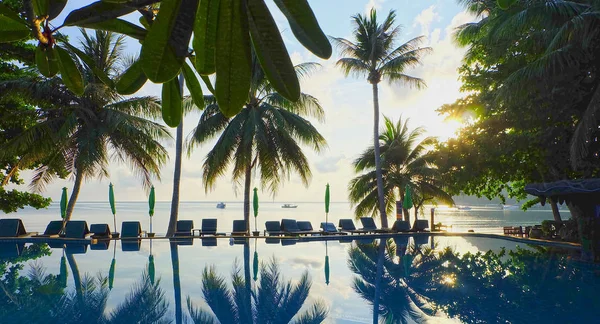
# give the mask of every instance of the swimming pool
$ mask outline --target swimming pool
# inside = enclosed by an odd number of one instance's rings
[[[600,267],[575,261],[574,251],[522,244],[500,239],[471,237],[397,236],[380,239],[313,241],[267,239],[231,240],[226,238],[173,241],[156,239],[130,242],[112,241],[107,245],[63,247],[59,245],[0,243],[0,299],[0,323],[286,323],[291,319],[296,322],[313,320],[328,323],[372,323],[375,319],[391,323],[414,322],[494,323],[505,322],[559,322],[586,323],[595,321],[599,316]]]

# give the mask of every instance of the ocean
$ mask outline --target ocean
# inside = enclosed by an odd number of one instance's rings
[[[457,232],[465,232],[469,230],[488,233],[502,233],[502,226],[529,226],[539,224],[544,220],[552,220],[553,216],[550,210],[533,209],[525,212],[515,208],[501,210],[501,206],[496,207],[482,206],[471,206],[469,210],[458,210],[454,208],[436,208],[434,222],[453,226],[448,231]],[[200,227],[202,218],[218,218],[218,231],[227,232],[231,231],[232,221],[238,219],[243,219],[243,203],[238,201],[232,202],[226,202],[226,209],[216,209],[217,202],[181,202],[179,209],[179,220],[193,220],[196,227]],[[297,203],[298,208],[280,208],[285,202],[261,202],[256,223],[259,231],[263,231],[265,221],[287,218],[310,221],[316,229],[326,218],[323,202],[305,202]],[[60,208],[58,203],[52,203],[49,208],[37,210],[32,208],[26,208],[14,213],[4,215],[0,214],[0,218],[22,218],[27,231],[34,231],[43,232],[47,224],[52,220],[60,220]],[[74,220],[86,220],[88,224],[101,223],[107,223],[113,230],[113,216],[108,202],[83,202],[77,202],[72,218]],[[116,215],[117,231],[120,231],[121,221],[141,221],[144,232],[149,230],[148,202],[120,202],[116,201]],[[170,212],[170,202],[157,202],[153,219],[153,231],[158,235],[166,233]],[[340,218],[354,218],[353,210],[348,202],[332,202],[327,220],[336,224]],[[430,219],[430,207],[425,207],[425,215],[419,215],[419,219]],[[568,210],[561,210],[561,217],[567,220],[570,216]],[[389,215],[390,227],[396,215]],[[254,216],[252,217],[251,230],[255,230]],[[361,227],[360,222],[355,220],[356,226]],[[415,217],[411,212],[411,222]],[[377,220],[378,227],[381,222]]]

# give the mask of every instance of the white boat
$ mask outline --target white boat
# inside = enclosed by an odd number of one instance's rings
[[[226,205],[226,204],[222,202],[218,202],[220,203],[217,203],[216,208],[221,209],[225,209]]]
[[[467,206],[457,206],[457,210],[467,211],[471,210],[471,207]]]
[[[298,206],[299,205],[291,204],[284,204],[280,207],[283,208],[297,208]]]

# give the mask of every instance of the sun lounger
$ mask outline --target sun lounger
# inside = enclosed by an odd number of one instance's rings
[[[134,238],[130,237],[129,239],[121,240],[121,248],[123,252],[131,252],[140,251],[141,243],[141,239],[133,237]]]
[[[292,235],[299,235],[303,234],[297,224],[296,220],[290,219],[282,219],[281,228],[281,229],[285,234]]]
[[[64,237],[72,239],[84,239],[91,235],[86,221],[68,221],[65,226],[65,230]]]
[[[246,225],[244,220],[233,220],[233,225],[231,235],[234,236],[234,235],[241,236],[239,235],[243,236],[248,235],[248,232],[246,230]]]
[[[193,220],[178,220],[176,224],[176,230],[174,234],[176,236],[192,236],[192,230],[194,226]]]
[[[408,221],[400,220],[396,220],[393,225],[391,229],[392,232],[409,232],[411,229],[410,224]]]
[[[524,233],[522,227],[523,226],[510,226],[508,227],[503,227],[504,234],[507,235],[517,235],[522,236]]]
[[[361,217],[360,220],[362,224],[363,228],[360,230],[364,230],[369,232],[370,233],[385,233],[389,232],[389,230],[377,228],[373,218],[371,217]]]
[[[112,237],[109,226],[108,224],[94,224],[90,225],[90,233],[92,233],[92,238],[97,239],[109,239]]]
[[[141,225],[139,221],[124,221],[123,223],[122,221],[121,237],[122,239],[133,238],[138,238],[142,235]]]
[[[324,235],[346,235],[349,233],[338,231],[336,227],[333,223],[329,222],[321,222],[320,224],[320,228],[322,229],[321,233]]]
[[[51,221],[47,226],[43,234],[34,235],[31,237],[44,237],[46,238],[59,237],[60,232],[62,229],[63,225],[63,221]]]
[[[266,221],[265,224],[265,236],[278,236],[283,235],[286,233],[281,230],[281,225],[279,221]]]
[[[319,231],[315,231],[310,221],[297,221],[296,223],[302,234],[309,235],[321,234],[321,232]]]
[[[200,236],[209,235],[225,235],[225,233],[217,233],[217,219],[203,219],[202,222],[201,228],[200,230],[196,230]]]
[[[426,228],[429,228],[428,221],[429,220],[415,220],[413,224],[412,232],[422,232],[426,231]]]
[[[11,238],[20,237],[26,237],[36,233],[30,233],[26,232],[23,223],[21,219],[0,219],[0,237],[13,237]]]
[[[0,243],[0,259],[15,258],[20,256],[24,249],[25,244],[23,243]]]
[[[338,225],[340,229],[340,231],[346,232],[354,234],[364,234],[368,233],[368,231],[362,230],[358,230],[355,226],[354,222],[350,219],[340,219]]]

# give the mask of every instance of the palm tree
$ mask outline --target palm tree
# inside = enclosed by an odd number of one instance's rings
[[[233,290],[229,290],[224,277],[218,275],[214,267],[205,267],[202,277],[202,288],[204,299],[209,306],[210,310],[195,307],[189,297],[187,301],[189,313],[194,323],[310,323],[320,323],[324,321],[328,313],[326,306],[319,300],[310,306],[307,311],[298,314],[309,294],[312,283],[306,271],[302,276],[299,282],[294,286],[289,282],[284,282],[277,264],[274,260],[268,264],[261,266],[259,286],[253,291],[242,276],[240,267],[235,267],[232,276]]]
[[[196,144],[202,143],[220,134],[215,146],[207,155],[204,164],[203,180],[207,191],[215,185],[217,179],[233,164],[233,180],[238,183],[243,180],[244,196],[244,216],[247,232],[250,227],[250,196],[252,169],[257,167],[262,186],[267,188],[272,194],[276,193],[282,181],[294,171],[299,175],[304,185],[308,185],[311,175],[309,164],[301,148],[301,144],[310,146],[313,150],[319,152],[326,144],[325,140],[307,118],[312,117],[322,120],[324,113],[317,99],[303,92],[297,102],[291,102],[275,91],[267,79],[256,57],[253,57],[252,84],[246,105],[236,116],[230,119],[222,114],[213,96],[206,96],[206,107],[189,141],[188,152],[192,150]],[[311,71],[316,65],[311,62],[296,66],[297,73],[301,76]]]
[[[117,94],[114,88],[107,86],[94,76],[93,68],[100,69],[112,80],[118,79],[123,71],[120,65],[123,61],[124,37],[116,35],[110,32],[98,31],[92,36],[82,29],[81,50],[96,63],[94,68],[85,63],[77,61],[87,83],[83,96],[78,96],[69,91],[59,77],[48,79],[40,77],[26,78],[0,83],[0,88],[10,94],[21,95],[32,104],[39,107],[39,123],[15,138],[4,148],[8,151],[15,152],[21,157],[15,169],[40,164],[35,170],[31,186],[36,191],[42,191],[57,175],[49,170],[61,169],[74,178],[74,186],[68,203],[66,220],[70,219],[83,181],[98,177],[108,177],[108,165],[110,160],[127,163],[135,173],[141,177],[145,187],[149,187],[153,176],[159,178],[161,165],[165,164],[167,157],[167,151],[158,140],[170,138],[168,130],[159,124],[144,118],[160,116],[160,105],[157,99],[151,96],[126,98]]]
[[[433,199],[448,204],[454,204],[452,197],[444,191],[443,187],[439,180],[440,174],[434,163],[434,156],[426,151],[429,147],[435,143],[435,138],[429,137],[419,140],[423,135],[426,129],[419,127],[411,131],[408,126],[409,118],[403,122],[400,118],[395,124],[390,118],[384,117],[384,122],[378,142],[381,146],[382,174],[384,187],[385,205],[386,211],[390,213],[394,210],[396,198],[404,199],[405,191],[407,185],[412,191],[417,201],[421,205],[427,200]],[[374,147],[370,146],[353,163],[356,171],[361,174],[350,181],[349,188],[349,198],[352,204],[356,204],[355,213],[357,217],[368,215],[376,215],[378,211],[376,172],[375,171]]]
[[[369,16],[358,14],[352,17],[355,27],[353,33],[355,42],[342,38],[331,38],[340,51],[342,58],[337,61],[337,65],[342,69],[346,76],[351,75],[362,77],[366,76],[368,82],[372,85],[374,112],[374,124],[373,131],[375,167],[377,187],[377,199],[383,228],[388,228],[385,199],[385,195],[380,158],[379,135],[379,108],[378,85],[382,80],[386,80],[390,83],[405,84],[419,89],[425,86],[425,82],[421,79],[405,74],[406,69],[418,65],[422,56],[432,50],[428,47],[421,48],[420,46],[425,36],[416,37],[395,48],[395,44],[401,30],[401,26],[394,26],[396,14],[392,9],[381,25],[377,22],[376,9],[371,9]]]

